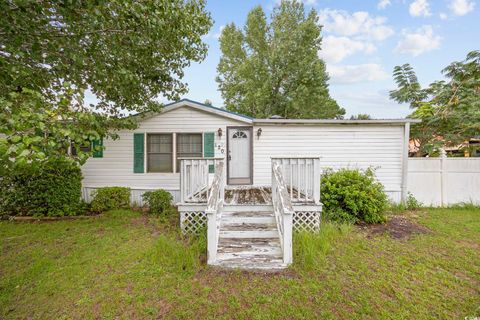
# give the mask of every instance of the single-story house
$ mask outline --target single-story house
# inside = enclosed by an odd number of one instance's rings
[[[107,140],[103,142],[105,149],[101,155],[89,159],[82,169],[84,177],[83,186],[86,191],[105,186],[128,186],[134,191],[134,199],[141,201],[139,196],[143,191],[161,188],[171,192],[176,202],[180,201],[180,165],[179,158],[196,157],[207,157],[223,158],[229,155],[227,185],[242,185],[265,186],[271,185],[271,158],[286,156],[311,156],[320,157],[321,168],[334,168],[349,167],[362,168],[375,167],[378,180],[384,185],[386,192],[392,201],[399,202],[406,193],[405,175],[408,155],[409,125],[416,120],[409,119],[387,120],[346,120],[256,119],[185,99],[164,107],[161,113],[148,115],[140,121],[138,128],[132,131],[120,131],[118,140]]]
[[[132,188],[132,201],[140,204],[142,192],[160,188],[170,191],[181,213],[181,223],[184,231],[193,230],[201,223],[208,224],[208,262],[214,264],[235,267],[283,267],[291,263],[291,229],[312,228],[317,231],[320,223],[321,201],[319,186],[321,170],[325,168],[375,168],[376,176],[392,201],[399,202],[406,197],[406,178],[410,123],[417,121],[409,119],[387,120],[364,120],[284,119],[277,117],[266,119],[256,119],[186,99],[165,106],[159,113],[145,115],[139,119],[138,129],[120,131],[118,140],[103,140],[105,150],[89,159],[82,167],[84,196],[88,201],[94,189],[107,186],[123,186]],[[238,248],[239,242],[245,247],[243,251]]]

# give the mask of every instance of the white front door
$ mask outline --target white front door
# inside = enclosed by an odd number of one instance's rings
[[[228,184],[252,184],[252,127],[227,127],[228,137],[228,148],[227,152],[228,166]]]

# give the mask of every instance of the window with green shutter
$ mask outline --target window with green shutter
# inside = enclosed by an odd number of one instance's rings
[[[144,140],[145,138],[143,133],[134,133],[134,167],[133,169],[134,173],[144,173]]]

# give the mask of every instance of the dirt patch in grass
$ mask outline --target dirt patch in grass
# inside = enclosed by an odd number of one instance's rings
[[[386,223],[382,224],[373,224],[369,225],[365,224],[360,224],[359,227],[367,232],[369,236],[374,236],[381,235],[387,233],[391,238],[396,239],[408,239],[413,235],[430,233],[431,231],[427,228],[423,226],[416,223],[404,216],[397,215],[395,216],[391,216]]]

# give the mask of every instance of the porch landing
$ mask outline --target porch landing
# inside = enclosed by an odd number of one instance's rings
[[[227,186],[225,190],[225,205],[231,205],[235,204],[242,205],[257,205],[272,204],[271,191],[271,187],[263,187],[241,186]]]

